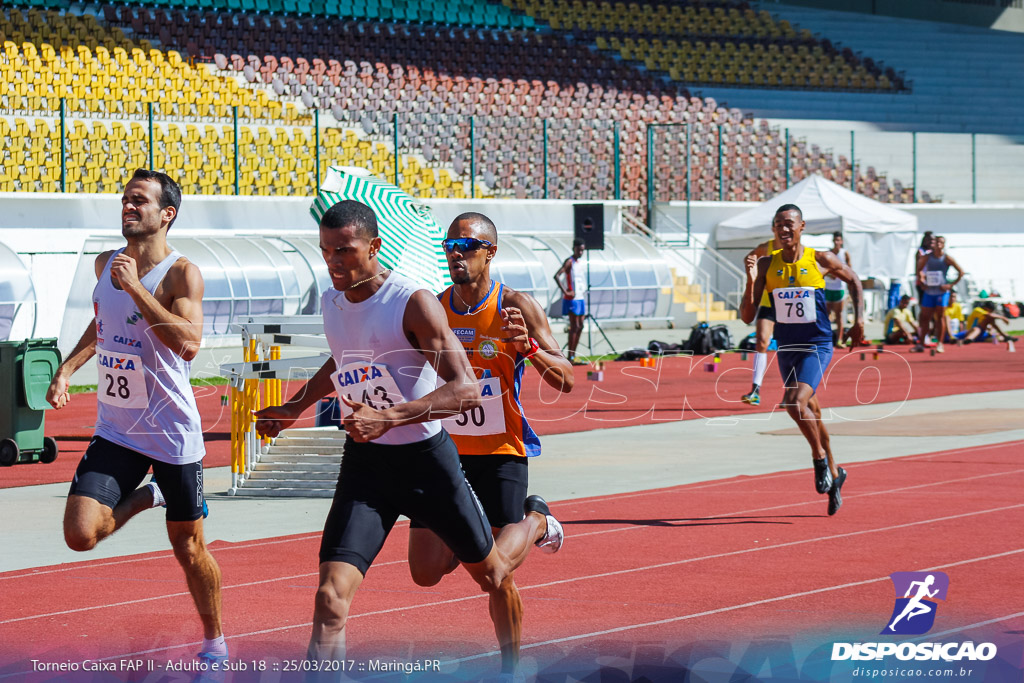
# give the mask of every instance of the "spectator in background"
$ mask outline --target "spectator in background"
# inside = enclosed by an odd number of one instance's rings
[[[920,261],[921,257],[930,254],[932,249],[934,240],[932,231],[926,231],[923,236],[920,246],[917,248],[915,258],[915,274],[917,271],[916,264]],[[923,300],[924,288],[922,284],[915,278],[915,282],[919,304]]]
[[[573,364],[578,364],[576,358],[576,352],[583,329],[586,312],[586,297],[588,285],[585,268],[581,262],[585,249],[585,241],[577,237],[573,242],[573,251],[571,256],[567,258],[560,269],[554,275],[555,281],[563,293],[562,315],[568,315],[569,321],[568,348],[567,358]]]
[[[950,305],[945,309],[946,325],[948,332],[946,341],[952,342],[960,332],[966,330],[964,313],[955,291],[950,291]]]
[[[1008,318],[996,313],[996,304],[991,301],[984,301],[973,309],[965,324],[965,330],[958,335],[960,344],[968,344],[974,341],[986,341],[992,339],[994,333],[990,329],[998,336],[999,342],[1016,341],[1016,338],[1008,336],[1005,331],[999,328],[999,320],[1008,325]]]
[[[913,351],[922,351],[930,329],[936,340],[935,353],[944,353],[943,341],[946,336],[945,309],[949,304],[951,290],[963,277],[963,270],[952,257],[945,253],[945,238],[937,235],[933,241],[933,247],[930,253],[919,257],[917,267],[917,282],[925,288],[921,301],[920,322],[920,341]],[[951,265],[959,273],[953,282],[948,282],[947,271]]]
[[[825,275],[825,294],[826,304],[830,317],[834,316],[836,321],[836,334],[834,346],[841,349],[844,345],[844,309],[846,294],[843,281],[833,275]],[[852,264],[849,253],[843,247],[843,234],[837,230],[833,235],[833,246],[831,251],[838,259],[852,270]]]
[[[885,336],[885,344],[908,344],[916,342],[919,333],[919,329],[909,308],[911,297],[903,294],[897,306],[889,310],[884,320]]]

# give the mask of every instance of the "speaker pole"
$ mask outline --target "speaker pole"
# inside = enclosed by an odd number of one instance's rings
[[[587,300],[586,304],[587,308],[585,322],[587,317],[592,318],[591,311],[591,292],[590,253],[590,249],[586,249],[587,265]],[[587,325],[588,341],[588,350],[591,357],[593,356],[592,339],[592,325]]]

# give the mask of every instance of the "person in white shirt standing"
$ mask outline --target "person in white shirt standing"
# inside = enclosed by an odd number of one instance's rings
[[[825,294],[826,304],[830,317],[834,316],[836,323],[836,336],[834,345],[838,348],[844,347],[844,329],[845,325],[844,312],[846,296],[845,283],[833,274],[828,274],[825,278]],[[830,251],[844,264],[852,270],[852,264],[849,253],[843,248],[844,240],[841,232],[837,231],[833,233],[833,246]]]
[[[93,296],[95,318],[53,378],[46,399],[58,410],[70,402],[69,386],[71,375],[95,355],[98,368],[98,410],[95,434],[74,475],[65,509],[64,534],[68,546],[75,551],[88,551],[141,511],[165,505],[167,533],[200,617],[205,634],[199,660],[221,663],[228,657],[221,625],[221,572],[204,542],[203,519],[208,511],[203,493],[203,459],[205,452],[201,423],[189,378],[190,364],[199,349],[203,326],[203,280],[198,268],[167,244],[167,232],[177,216],[182,196],[177,183],[164,173],[138,169],[126,185],[122,198],[122,233],[128,245],[99,255],[94,266],[98,280]],[[139,487],[151,467],[152,482]]]
[[[588,286],[585,268],[581,261],[585,248],[585,241],[577,237],[573,242],[573,253],[563,264],[553,277],[563,293],[562,314],[569,317],[569,328],[567,350],[567,358],[572,364],[576,364],[576,351],[582,334],[586,313],[586,297]]]

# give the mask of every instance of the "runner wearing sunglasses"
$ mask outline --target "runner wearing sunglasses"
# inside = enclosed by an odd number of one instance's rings
[[[497,233],[492,221],[480,213],[464,213],[454,220],[443,243],[453,285],[439,295],[450,327],[466,352],[481,387],[481,405],[442,422],[457,446],[465,476],[481,502],[498,543],[507,537],[523,534],[524,513],[539,512],[547,518],[547,534],[536,543],[545,553],[556,553],[563,541],[562,529],[540,496],[527,496],[528,457],[540,454],[540,441],[526,420],[518,397],[527,358],[551,387],[566,393],[573,388],[573,367],[558,349],[541,306],[534,298],[491,279],[490,264],[497,250]],[[421,586],[434,586],[458,565],[454,553],[435,533],[413,520],[410,531],[409,562],[413,580]],[[521,635],[522,606],[515,583],[509,582],[518,619],[511,623],[496,619],[494,624],[502,655],[502,673],[507,676],[513,675],[518,664]]]

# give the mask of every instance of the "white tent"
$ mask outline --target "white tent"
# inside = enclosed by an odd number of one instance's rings
[[[912,254],[917,242],[917,216],[855,193],[815,174],[758,206],[719,223],[714,234],[716,244],[721,248],[752,247],[772,237],[771,224],[777,208],[790,203],[800,207],[806,224],[805,234],[818,235],[841,231],[855,271],[861,278],[872,277],[901,280],[913,270]]]

